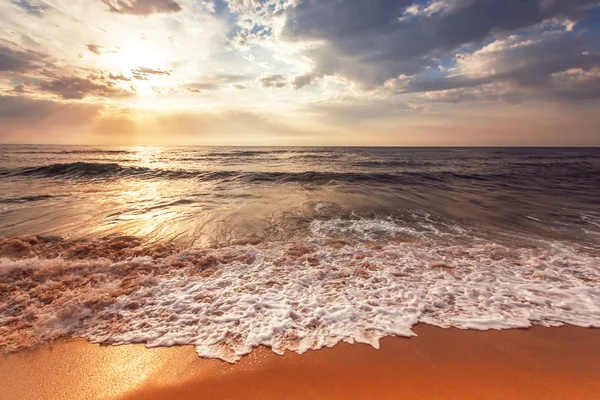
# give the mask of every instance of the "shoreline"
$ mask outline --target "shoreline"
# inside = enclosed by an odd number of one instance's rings
[[[334,347],[308,352],[302,355],[288,352],[281,357],[264,348],[257,349],[234,365],[218,360],[200,359],[192,346],[168,347],[148,349],[142,344],[111,346],[91,344],[82,339],[69,340],[0,357],[0,391],[3,399],[119,399],[123,400],[154,399],[336,399],[569,399],[598,400],[600,384],[600,330],[567,326],[552,328],[539,327],[485,332],[472,330],[446,329],[421,324],[413,328],[418,336],[411,338],[389,337],[381,340],[381,349],[377,350],[367,345],[341,343]]]

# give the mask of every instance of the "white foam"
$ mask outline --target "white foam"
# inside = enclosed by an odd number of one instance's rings
[[[543,220],[541,220],[541,219],[530,215],[526,215],[525,218],[526,218],[533,221],[538,222],[543,222]]]
[[[420,236],[424,234],[411,227],[400,225],[391,219],[354,219],[333,218],[325,220],[313,220],[310,225],[311,235],[319,238],[342,237],[363,240],[374,240],[399,235]]]
[[[125,262],[155,264],[150,270],[169,270],[166,274],[132,292],[115,296],[102,307],[90,307],[90,298],[107,298],[119,283],[106,272],[103,283],[86,291],[79,289],[56,305],[42,306],[22,300],[24,313],[38,316],[32,334],[52,338],[67,334],[84,337],[92,341],[118,344],[144,342],[150,347],[194,344],[199,355],[234,362],[258,346],[268,346],[281,355],[286,349],[298,352],[334,345],[340,341],[368,343],[376,347],[383,336],[412,336],[411,326],[419,322],[445,327],[486,330],[529,327],[533,324],[553,326],[565,323],[585,327],[600,327],[600,261],[598,257],[564,245],[556,245],[543,249],[511,248],[488,242],[465,246],[427,240],[413,242],[345,245],[315,240],[301,243],[274,242],[257,246],[241,246],[201,252],[187,251],[163,260],[140,258]],[[0,262],[0,271],[22,268],[49,268],[50,263],[69,263],[61,260],[40,260],[10,261],[5,259]],[[201,273],[191,262],[201,256],[221,260],[211,274]],[[169,267],[175,260],[190,264],[185,268]],[[111,268],[105,261],[93,268]],[[25,291],[19,295],[27,297],[30,293]]]
[[[409,222],[395,219],[391,217],[381,218],[364,218],[359,215],[352,214],[352,218],[340,218],[318,219],[311,221],[310,226],[312,237],[321,238],[348,238],[366,241],[380,240],[400,236],[408,236],[418,238],[434,237],[443,238],[469,237],[469,232],[460,226],[434,220],[430,214],[420,211],[412,211],[411,216],[413,221]]]
[[[585,214],[581,214],[581,220],[589,226],[590,225],[591,225],[590,229],[586,229],[585,227],[582,228],[583,232],[589,235],[600,236],[600,222],[600,216],[592,214],[587,214],[583,213]]]

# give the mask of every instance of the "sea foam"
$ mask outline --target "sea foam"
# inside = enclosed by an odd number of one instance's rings
[[[387,336],[413,336],[412,326],[418,323],[477,330],[523,328],[536,324],[547,326],[566,324],[600,328],[600,258],[598,254],[569,245],[557,243],[538,248],[511,247],[481,240],[465,244],[436,239],[418,238],[408,241],[351,241],[320,239],[291,242],[273,242],[215,249],[127,253],[127,257],[70,259],[63,254],[51,259],[31,255],[19,260],[4,258],[0,261],[2,292],[0,307],[0,343],[6,352],[66,337],[83,337],[93,342],[116,344],[145,343],[150,346],[194,345],[199,356],[235,362],[258,346],[268,346],[279,355],[287,350],[299,352],[333,346],[341,341],[367,343],[378,348],[380,338]]]

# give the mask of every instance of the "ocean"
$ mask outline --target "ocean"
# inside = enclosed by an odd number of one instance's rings
[[[567,324],[600,328],[600,148],[467,148],[113,147],[2,145],[0,155],[0,350],[10,352],[65,338],[77,337],[108,344],[145,343],[149,346],[195,345],[198,355],[235,362],[258,346],[269,346],[278,354],[288,350],[300,353],[345,342],[368,343],[376,347],[383,336],[413,336],[412,327],[418,323],[477,330],[518,328]]]

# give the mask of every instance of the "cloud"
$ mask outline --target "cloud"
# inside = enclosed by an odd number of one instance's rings
[[[96,113],[100,107],[95,105],[77,105],[58,102],[50,100],[44,100],[34,99],[23,96],[0,96],[0,120],[4,121],[13,120],[25,121],[30,120],[42,120],[54,115],[60,114],[69,109],[80,112],[87,110],[81,117],[76,119],[83,121],[87,120],[90,115]]]
[[[150,68],[146,67],[140,67],[131,71],[133,72],[131,73],[142,75],[170,75],[172,71],[171,70],[157,69]]]
[[[90,52],[91,52],[97,55],[101,55],[103,47],[98,45],[92,44],[91,44],[86,45],[86,46]]]
[[[107,78],[114,81],[131,81],[131,78],[128,78],[121,74],[108,74]]]
[[[396,98],[380,98],[376,99],[342,99],[334,101],[322,102],[317,102],[306,106],[305,111],[316,116],[321,120],[329,124],[336,126],[345,126],[352,127],[369,122],[379,121],[400,116],[414,115],[418,109],[418,105]]]
[[[562,72],[573,70],[581,70],[585,79],[590,81],[595,78],[584,73],[600,67],[600,54],[585,50],[594,46],[595,38],[589,34],[582,35],[560,35],[519,38],[513,37],[503,40],[498,40],[479,50],[469,54],[460,54],[457,58],[457,67],[451,71],[453,76],[430,80],[412,79],[401,84],[400,93],[450,91],[450,98],[458,100],[468,99],[476,100],[477,90],[469,90],[478,86],[488,86],[480,99],[490,99],[489,88],[511,88],[511,93],[507,93],[504,89],[499,98],[510,98],[510,102],[534,99],[578,98],[582,97],[589,98],[593,94],[586,85],[582,85],[580,80],[557,81],[556,77]],[[600,91],[593,97],[600,98]],[[465,89],[459,95],[457,89]],[[495,86],[491,84],[504,84]],[[582,92],[581,97],[577,92]]]
[[[288,9],[286,22],[283,31],[283,37],[291,42],[313,41],[317,45],[305,53],[315,63],[314,76],[340,75],[367,85],[380,85],[388,80],[402,75],[413,76],[421,73],[429,67],[437,67],[441,59],[465,45],[480,43],[498,33],[524,29],[555,18],[580,19],[587,8],[597,5],[597,0],[451,0],[438,0],[430,2],[427,7],[421,8],[411,0],[381,0],[363,1],[345,0],[333,1],[301,0]]]
[[[114,85],[112,82],[108,84],[95,82],[90,79],[75,77],[61,77],[44,83],[39,86],[39,90],[56,95],[66,100],[79,100],[89,96],[98,97],[119,97],[131,95],[131,93]]]
[[[108,53],[115,53],[118,51],[114,49],[107,50],[102,46],[95,44],[87,44],[86,46],[89,51],[97,55],[100,55]]]
[[[34,69],[40,66],[45,56],[37,52],[17,50],[7,46],[0,45],[0,71],[19,72],[25,72],[29,70]]]
[[[232,108],[210,111],[200,109],[170,113],[143,111],[123,107],[119,108],[106,104],[34,99],[22,96],[0,96],[0,143],[59,143],[126,144],[219,144],[223,145],[256,144],[268,137],[276,142],[281,132],[291,135],[305,135],[306,133],[270,114],[242,109]],[[285,137],[278,144],[285,144]]]
[[[182,88],[191,93],[201,93],[216,90],[224,85],[236,83],[244,81],[247,79],[244,75],[234,74],[217,74],[215,75],[211,75],[204,77],[194,82],[188,83],[181,85],[181,89]],[[233,86],[239,89],[239,86],[243,86],[238,84]]]
[[[549,91],[549,96],[556,99],[571,101],[576,100],[591,100],[600,99],[600,68],[597,67],[590,70],[578,69],[572,69],[567,71],[554,74],[551,77],[552,84]]]
[[[65,103],[48,100],[33,99],[25,96],[0,96],[0,140],[5,141],[22,143],[26,141],[41,143],[52,141],[60,136],[65,127],[85,128],[88,124],[98,116],[101,106],[81,103]]]
[[[246,143],[267,144],[279,139],[285,145],[286,132],[296,129],[319,144],[328,144],[319,135],[339,134],[330,144],[365,143],[380,137],[379,145],[387,142],[377,132],[389,132],[389,145],[415,132],[415,143],[424,135],[439,138],[462,135],[462,123],[477,113],[482,123],[468,132],[475,138],[486,126],[486,116],[496,114],[508,119],[516,109],[564,109],[565,114],[600,104],[600,9],[589,10],[600,0],[177,0],[164,1],[104,0],[8,0],[0,6],[0,93],[23,98],[18,107],[40,107],[50,114],[72,119],[81,108],[66,106],[88,103],[100,104],[102,113],[115,118],[91,117],[88,130],[83,122],[71,131],[121,132],[119,126],[143,143],[149,130],[155,141],[166,144],[179,140],[178,130],[189,133],[190,142],[201,143],[205,137],[234,144],[243,136]],[[542,111],[534,117],[515,120],[514,125],[523,124],[522,133],[544,115]],[[275,113],[266,120],[286,122],[279,127],[250,116],[268,112]],[[263,138],[262,131],[274,132],[261,142],[247,135],[248,130]],[[32,116],[59,126],[59,117],[44,119],[42,111]],[[44,106],[24,101],[38,98],[54,100]],[[432,127],[426,124],[442,115],[448,117]],[[33,123],[19,119],[34,136]],[[577,115],[588,118],[596,111]],[[112,110],[126,110],[117,116]],[[79,140],[76,132],[70,139]]]
[[[272,1],[266,0],[227,0],[229,8],[235,11],[253,11],[262,7],[266,3],[273,3]]]
[[[176,13],[182,10],[181,6],[175,0],[102,0],[102,2],[109,6],[109,11],[115,13],[121,14],[140,15],[147,16],[147,15],[163,13]]]
[[[270,75],[260,78],[259,80],[261,87],[266,88],[282,88],[286,86],[287,86],[287,81],[285,76],[281,74],[272,74],[274,75]]]
[[[172,72],[171,70],[157,69],[150,68],[146,67],[141,67],[131,70],[132,75],[134,79],[139,80],[144,80],[144,81],[149,79],[149,75],[164,76],[170,76]]]
[[[262,26],[269,25],[270,19],[281,15],[287,6],[295,0],[218,0],[218,2],[225,1],[230,10],[241,15],[242,16],[242,20],[247,22],[250,20],[257,22]]]
[[[314,73],[310,73],[308,74],[300,75],[295,77],[292,83],[292,84],[295,89],[299,89],[304,87],[305,86],[309,85],[322,76],[318,74]]]
[[[27,92],[26,91],[25,86],[22,84],[20,84],[13,87],[12,92],[15,93],[19,94]]]
[[[51,8],[45,3],[41,1],[29,0],[13,0],[12,3],[22,8],[28,13],[32,15],[39,16],[43,15],[47,11]]]
[[[514,82],[497,82],[485,84],[474,87],[463,87],[439,91],[429,91],[422,95],[422,99],[429,102],[440,103],[485,102],[495,102],[516,103],[540,101],[570,103],[581,101],[600,100],[600,68],[595,68],[591,70],[574,69],[549,75],[547,84],[539,86],[521,86]]]
[[[213,91],[219,88],[219,84],[215,82],[206,81],[200,82],[189,83],[181,85],[181,88],[191,93],[203,93],[209,91]]]

